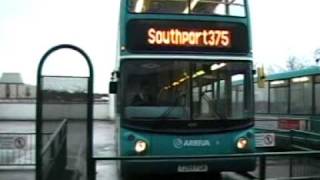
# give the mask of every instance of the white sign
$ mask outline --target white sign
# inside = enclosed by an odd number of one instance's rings
[[[273,133],[259,133],[255,134],[256,147],[274,147],[276,143],[275,142],[275,134]]]
[[[0,149],[21,149],[25,148],[27,143],[27,139],[26,136],[22,136],[20,135],[18,136],[14,135],[9,135],[5,136],[0,136]]]
[[[177,172],[207,172],[208,170],[208,166],[205,164],[201,164],[203,165],[178,165]]]

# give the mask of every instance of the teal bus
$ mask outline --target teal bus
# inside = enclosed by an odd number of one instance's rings
[[[254,122],[254,110],[252,66],[252,55],[249,14],[247,0],[122,0],[120,16],[118,44],[119,49],[115,73],[114,82],[110,83],[110,93],[115,93],[116,119],[117,152],[119,156],[178,156],[247,153],[255,152],[255,145],[253,128]],[[151,173],[156,174],[167,173],[211,172],[232,171],[243,172],[255,169],[255,158],[243,158],[241,159],[198,160],[152,161],[122,161],[119,165],[122,175]]]

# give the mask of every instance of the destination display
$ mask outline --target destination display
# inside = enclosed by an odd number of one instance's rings
[[[248,33],[246,28],[244,25],[237,23],[213,22],[177,21],[151,20],[133,20],[128,23],[127,30],[127,50],[134,52],[149,52],[153,53],[162,52],[179,52],[183,53],[187,52],[194,53],[192,52],[215,53],[220,52],[249,53],[249,46]]]
[[[216,48],[230,47],[231,45],[231,32],[227,30],[216,30],[210,29],[212,30],[192,31],[185,31],[177,29],[163,30],[158,30],[154,28],[150,28],[148,31],[148,43],[151,45],[168,45],[185,46],[189,46],[218,47]]]

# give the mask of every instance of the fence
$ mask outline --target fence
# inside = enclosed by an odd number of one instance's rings
[[[0,133],[0,165],[3,166],[18,166],[35,165],[35,137],[36,137],[35,133]]]
[[[265,169],[266,174],[269,174],[269,179],[271,174],[273,179],[284,179],[288,178],[299,179],[320,179],[320,164],[319,162],[320,154],[316,154],[310,155],[307,153],[314,151],[320,151],[320,134],[308,131],[299,130],[293,129],[281,129],[279,128],[269,129],[259,126],[257,126],[261,128],[256,128],[256,133],[263,132],[272,133],[276,134],[275,135],[276,148],[271,150],[279,149],[290,152],[281,152],[287,155],[279,156],[265,156],[265,160],[263,157],[258,164],[260,169]],[[292,120],[298,122],[294,124],[304,124],[304,130],[310,130],[308,125],[310,121],[309,119],[305,119],[301,120]],[[261,119],[258,123],[264,122]],[[277,119],[275,122],[279,122]],[[269,171],[270,173],[266,173]]]
[[[264,115],[266,116],[260,115],[256,115],[255,120],[255,127],[257,128],[270,129],[275,129],[292,130],[292,129],[296,130],[311,131],[315,128],[316,122],[320,122],[316,119],[314,119],[310,117],[305,116],[297,117],[284,116],[276,115]]]
[[[278,152],[272,150],[272,152],[268,152],[268,150],[256,153],[236,154],[219,154],[196,156],[145,156],[95,157],[94,160],[96,165],[97,177],[95,178],[105,179],[111,178],[117,175],[116,171],[117,165],[122,162],[141,162],[147,164],[154,164],[161,172],[163,162],[166,162],[168,166],[170,162],[174,162],[180,164],[176,162],[200,162],[206,162],[224,159],[228,162],[227,160],[236,160],[240,158],[245,159],[256,158],[256,170],[246,173],[240,173],[239,175],[243,177],[244,175],[250,179],[268,180],[309,179],[320,179],[320,135],[317,133],[303,131],[299,130],[259,129],[259,131],[270,133],[274,133]],[[111,175],[105,175],[101,178],[101,174],[108,172]],[[142,167],[147,167],[147,165],[140,165]],[[243,161],[243,165],[245,165],[246,161]],[[198,180],[202,178],[194,178]]]
[[[35,102],[23,102],[19,101],[17,102],[0,102],[0,119],[5,120],[35,120],[35,110],[36,106]],[[111,119],[109,109],[110,107],[109,102],[105,101],[96,101],[94,104],[94,118],[97,119]],[[72,113],[77,115],[77,114],[81,113],[81,104],[79,103],[73,103],[75,104],[67,103],[58,103],[54,104],[50,104],[49,106],[52,106],[52,113],[56,112],[59,114],[59,110],[64,109],[71,111],[70,115]],[[18,109],[19,113],[16,113]]]
[[[116,164],[117,161],[133,161],[146,162],[151,161],[155,163],[162,161],[170,162],[171,161],[193,161],[200,160],[204,162],[212,160],[224,158],[225,159],[250,158],[257,158],[257,168],[254,172],[249,172],[249,176],[253,179],[265,180],[266,179],[278,179],[276,180],[285,179],[320,179],[320,163],[318,163],[318,157],[320,157],[320,151],[313,151],[303,152],[295,151],[293,152],[283,152],[261,153],[237,154],[219,155],[185,156],[149,156],[139,157],[135,156],[127,157],[98,157],[94,158],[96,164],[104,161],[111,162],[108,164]]]

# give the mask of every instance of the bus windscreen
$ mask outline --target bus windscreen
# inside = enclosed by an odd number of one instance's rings
[[[128,61],[123,64],[123,72],[124,84],[123,93],[124,115],[126,119],[141,120],[215,120],[241,120],[250,117],[252,110],[251,101],[247,100],[250,88],[251,77],[249,71],[251,64],[246,62],[232,63],[225,61],[182,61],[174,60],[170,61],[160,60],[157,61],[137,60],[135,61]]]

